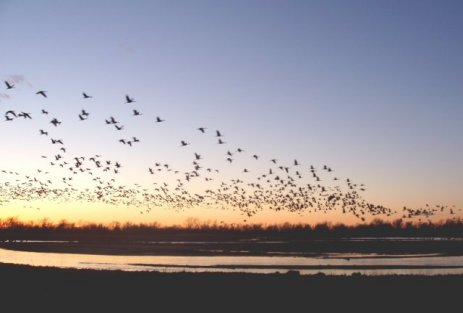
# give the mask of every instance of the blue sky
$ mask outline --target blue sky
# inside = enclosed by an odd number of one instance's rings
[[[18,159],[34,168],[37,154],[47,149],[35,133],[40,125],[38,108],[45,106],[69,122],[59,134],[73,144],[74,151],[90,154],[99,152],[118,155],[127,165],[126,179],[143,180],[144,169],[155,160],[168,160],[181,167],[191,161],[177,150],[180,139],[192,141],[208,156],[214,166],[223,167],[216,145],[201,141],[195,129],[205,125],[210,131],[220,129],[229,143],[256,154],[289,162],[296,158],[305,165],[331,165],[341,177],[349,177],[368,185],[366,197],[374,201],[397,207],[430,203],[463,205],[460,189],[463,184],[463,122],[463,36],[462,3],[458,1],[72,1],[0,1],[0,37],[2,41],[0,75],[3,81],[17,75],[26,79],[10,92],[1,90],[0,109],[5,110],[14,108],[35,113],[33,122],[13,125],[0,124],[3,146],[9,148],[0,157],[3,168],[17,168]],[[132,152],[119,145],[101,122],[111,114],[126,120],[127,136],[136,135],[151,143]],[[130,107],[124,103],[125,93],[133,96],[145,119],[141,122],[130,120]],[[82,108],[89,110],[94,118],[82,127],[75,118]],[[159,115],[166,118],[170,124],[155,128],[149,120]],[[81,102],[82,90],[94,96],[92,105]],[[49,99],[38,99],[34,92],[40,89],[49,91]],[[242,160],[244,166],[255,167],[251,160]]]

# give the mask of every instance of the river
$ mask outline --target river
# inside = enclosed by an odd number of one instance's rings
[[[404,255],[354,254],[327,254],[312,257],[284,255],[260,256],[163,256],[141,255],[104,255],[69,253],[35,252],[18,251],[6,249],[0,249],[0,262],[4,263],[37,266],[46,266],[63,268],[84,269],[133,271],[188,272],[234,272],[267,274],[272,273],[285,273],[289,271],[297,271],[302,275],[322,273],[328,275],[350,275],[356,273],[367,275],[432,275],[463,274],[463,256],[445,256],[436,254]]]

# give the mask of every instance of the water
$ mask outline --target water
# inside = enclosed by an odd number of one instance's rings
[[[297,271],[303,275],[322,273],[329,275],[350,275],[354,273],[360,273],[366,275],[434,275],[463,274],[463,256],[443,256],[434,254],[420,255],[399,255],[389,256],[373,254],[327,254],[319,257],[269,256],[138,256],[79,254],[36,252],[29,252],[0,249],[0,262],[5,263],[38,266],[47,266],[63,268],[132,271],[187,272],[220,272],[261,273],[265,274],[276,273],[285,273],[291,270]]]

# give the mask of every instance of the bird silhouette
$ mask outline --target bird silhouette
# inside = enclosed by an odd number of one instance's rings
[[[126,102],[128,104],[135,102],[135,100],[128,95],[125,96]]]
[[[54,139],[52,138],[51,140],[52,144],[59,144],[63,145],[63,141],[60,139]]]
[[[7,82],[9,81],[4,81],[4,82],[8,91],[8,89],[12,89],[16,86],[14,84]]]
[[[49,122],[52,124],[56,127],[61,124],[61,122],[55,118],[54,118]]]
[[[45,98],[47,98],[47,92],[43,90],[38,91],[36,93],[37,95],[41,95]]]
[[[93,97],[91,96],[90,96],[84,92],[82,92],[82,95],[84,99],[88,99]]]
[[[5,116],[7,116],[11,115],[15,117],[17,117],[16,112],[12,110],[9,110],[5,112]]]
[[[22,112],[18,114],[18,117],[23,117],[25,119],[32,119],[31,115],[29,114],[31,113],[29,113]]]

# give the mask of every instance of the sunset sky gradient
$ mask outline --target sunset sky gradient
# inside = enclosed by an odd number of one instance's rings
[[[46,108],[64,122],[59,132],[71,153],[85,155],[101,154],[119,160],[123,165],[118,181],[147,185],[153,182],[146,169],[157,161],[182,169],[190,164],[193,152],[200,152],[211,167],[220,168],[225,180],[244,167],[256,172],[269,166],[245,157],[236,165],[226,166],[223,148],[216,144],[213,132],[219,128],[231,149],[240,146],[249,154],[258,154],[264,163],[274,158],[290,164],[297,158],[303,166],[329,164],[338,176],[366,184],[365,199],[397,209],[404,206],[455,205],[456,216],[462,216],[463,202],[463,25],[461,1],[92,1],[0,1],[1,80],[17,79],[16,88],[7,91],[2,81],[0,92],[0,114],[11,109],[33,113],[33,121],[0,122],[1,144],[0,169],[30,174],[48,164],[39,156],[51,153],[51,143],[38,135],[38,129],[51,126],[40,114],[40,109]],[[240,223],[244,218],[239,213],[225,210],[196,208],[179,212],[164,207],[141,216],[137,209],[84,203],[10,203],[0,206],[0,217],[16,216],[24,220],[45,218],[110,222],[115,220],[144,222],[181,223],[188,217]],[[324,221],[355,223],[357,219],[338,213],[312,214],[264,211],[253,217],[250,222],[282,223],[286,221],[309,223]],[[107,128],[103,120],[112,115],[124,121],[126,136],[137,136],[143,141],[131,150],[118,143],[113,129]],[[76,116],[82,108],[91,113],[89,120],[82,124]],[[138,121],[131,116],[132,107],[144,113]],[[46,100],[34,94],[39,90],[48,90],[49,96]],[[126,93],[135,98],[135,105],[124,104]],[[161,126],[153,122],[156,115],[167,119]],[[94,97],[88,101],[81,98],[83,90]],[[195,129],[207,126],[208,133],[203,135]],[[191,146],[180,148],[180,140],[191,142]],[[0,175],[0,182],[10,180],[6,175]],[[61,175],[54,169],[49,169],[52,175]],[[437,214],[436,219],[451,217]]]

